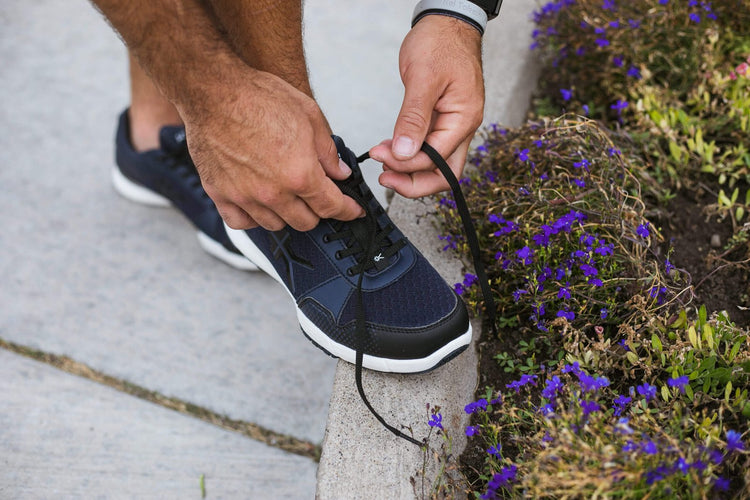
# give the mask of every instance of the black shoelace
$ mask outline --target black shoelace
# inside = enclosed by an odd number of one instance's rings
[[[354,173],[350,182],[344,182],[339,185],[342,191],[360,204],[365,211],[364,224],[366,235],[352,238],[355,226],[349,223],[350,229],[344,229],[344,223],[338,226],[339,231],[332,238],[347,238],[352,242],[345,255],[357,255],[358,264],[347,270],[348,275],[357,275],[355,340],[356,344],[355,371],[355,379],[358,392],[365,405],[376,419],[387,429],[395,435],[421,447],[426,444],[426,440],[420,441],[389,424],[375,409],[366,396],[362,382],[362,375],[364,352],[364,342],[367,337],[365,312],[362,294],[362,283],[365,272],[376,266],[375,256],[377,251],[381,257],[390,257],[406,244],[404,240],[389,242],[388,235],[395,228],[390,223],[385,227],[380,227],[377,217],[382,214],[382,208],[378,214],[370,208],[371,192],[365,197],[357,186],[364,181],[360,173]],[[480,285],[485,305],[486,314],[493,333],[496,333],[494,300],[487,276],[481,261],[480,247],[472,219],[458,181],[446,162],[437,151],[425,142],[420,149],[427,154],[448,182],[453,194],[472,256],[473,263]],[[357,157],[357,162],[361,163],[369,158],[369,152]],[[354,239],[365,241],[364,245],[353,243]]]

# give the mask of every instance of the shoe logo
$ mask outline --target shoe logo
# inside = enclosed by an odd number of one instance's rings
[[[176,142],[180,143],[184,141],[186,137],[185,131],[183,130],[179,130],[181,131],[176,132],[174,138]]]
[[[373,259],[375,262],[379,262],[384,259],[384,257],[381,252],[379,254],[373,257]]]
[[[315,269],[310,261],[296,255],[291,247],[291,235],[287,229],[282,230],[268,233],[271,243],[270,249],[274,258],[283,262],[286,273],[286,281],[293,293],[295,284],[294,275],[294,264],[296,264],[310,270]]]

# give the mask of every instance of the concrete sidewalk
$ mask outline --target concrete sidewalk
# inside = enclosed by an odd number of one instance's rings
[[[336,374],[336,364],[302,337],[286,293],[266,275],[238,272],[209,257],[199,248],[190,225],[172,210],[137,206],[117,196],[110,186],[115,119],[128,102],[126,52],[115,34],[87,2],[5,0],[0,5],[0,179],[4,191],[0,199],[0,340],[74,363],[76,376],[20,355],[20,350],[0,350],[0,494],[0,498],[201,498],[201,476],[207,498],[312,498],[316,491],[317,462],[307,454],[292,450],[319,448],[324,434]],[[313,86],[332,126],[358,154],[389,136],[403,95],[396,61],[401,40],[408,30],[413,3],[400,0],[324,0],[306,3],[306,42]],[[487,118],[501,122],[509,108],[526,109],[520,89],[528,82],[505,76],[517,70],[502,57],[526,61],[526,51],[514,54],[493,38],[485,47],[488,88]],[[527,48],[529,23],[501,23],[490,28],[518,38],[514,50]],[[230,421],[256,430],[257,440],[207,422]],[[365,176],[381,201],[386,194],[375,182],[379,170],[371,161]],[[97,372],[120,382],[120,391],[88,379]],[[506,1],[504,8],[528,12],[533,1]],[[176,412],[153,402],[175,400],[190,411]],[[149,401],[121,389],[134,386],[155,396]]]

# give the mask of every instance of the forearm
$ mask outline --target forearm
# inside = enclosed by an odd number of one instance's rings
[[[302,0],[205,0],[224,29],[234,49],[245,62],[252,67],[278,76],[311,97],[311,93],[304,53],[302,35]]]
[[[254,70],[243,64],[216,27],[206,9],[199,0],[92,0],[120,35],[129,49],[166,97],[180,109],[188,108],[195,111],[207,105],[205,98],[219,85],[240,77],[238,71],[250,79]]]

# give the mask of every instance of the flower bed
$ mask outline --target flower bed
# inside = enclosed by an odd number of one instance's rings
[[[545,62],[535,118],[519,129],[489,128],[471,160],[473,167],[461,184],[474,217],[497,306],[498,339],[486,333],[481,342],[480,391],[464,411],[472,415],[469,444],[459,464],[472,498],[645,498],[721,498],[750,495],[750,453],[748,446],[750,411],[750,338],[742,308],[750,304],[738,291],[730,305],[707,308],[695,298],[695,290],[720,270],[742,280],[734,284],[747,290],[748,233],[746,227],[750,162],[746,147],[750,110],[750,72],[745,61],[750,53],[750,6],[745,2],[562,0],[545,4],[536,14],[535,47]],[[677,199],[690,195],[709,201],[697,211],[728,231],[719,248],[706,247],[699,260],[707,269],[684,267],[669,211]],[[444,250],[468,257],[453,199],[448,196],[437,200]],[[478,315],[483,306],[474,274],[455,286]],[[695,248],[716,229],[709,227],[689,243]],[[447,439],[438,419],[435,412],[430,425]]]

